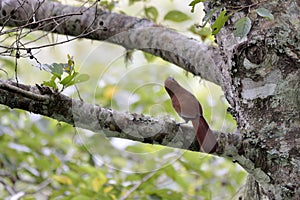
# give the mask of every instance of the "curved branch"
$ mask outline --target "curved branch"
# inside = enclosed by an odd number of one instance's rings
[[[110,42],[120,45],[128,49],[139,49],[162,58],[192,73],[217,84],[222,85],[221,68],[224,64],[219,54],[217,49],[205,45],[198,41],[178,33],[173,30],[156,24],[148,20],[111,12],[93,7],[76,7],[64,5],[57,2],[33,0],[27,1],[2,0],[0,16],[0,24],[4,26],[22,27],[68,35]],[[103,24],[108,27],[103,29]]]

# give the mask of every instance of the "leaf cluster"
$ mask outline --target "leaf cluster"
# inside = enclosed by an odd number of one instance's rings
[[[39,67],[44,70],[49,71],[52,75],[52,76],[49,81],[43,81],[42,85],[47,86],[53,88],[56,92],[61,87],[61,91],[73,85],[87,81],[88,81],[89,77],[89,75],[85,74],[79,74],[79,73],[75,71],[75,63],[73,59],[69,54],[67,63],[53,63],[49,65],[50,64],[40,64]]]
[[[203,25],[200,26],[203,30],[205,27],[209,22],[209,21],[213,21],[212,25],[211,26],[211,34],[214,35],[218,34],[222,28],[231,16],[240,11],[243,10],[247,9],[248,10],[247,15],[253,12],[255,12],[260,16],[265,18],[269,20],[274,20],[274,17],[268,9],[261,7],[259,7],[256,9],[251,8],[258,5],[256,4],[252,4],[254,5],[244,6],[231,8],[230,7],[228,11],[225,7],[220,6],[219,8],[214,8],[211,10],[206,11],[206,14],[203,19]],[[234,33],[235,37],[239,37],[242,38],[246,36],[248,36],[247,35],[251,29],[252,24],[251,19],[247,16],[246,16],[237,20],[234,24]],[[195,0],[188,5],[192,7],[191,12],[194,12],[195,5],[203,1]],[[216,14],[217,13],[217,18],[213,19]],[[195,32],[197,31],[193,31],[191,32]]]

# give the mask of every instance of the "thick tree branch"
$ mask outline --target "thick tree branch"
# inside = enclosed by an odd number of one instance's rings
[[[73,99],[62,94],[53,92],[48,88],[18,84],[11,81],[4,81],[0,79],[0,103],[8,106],[11,108],[17,108],[38,114],[50,117],[59,121],[65,122],[76,127],[90,130],[94,132],[102,132],[108,137],[115,137],[129,139],[146,143],[156,144],[195,151],[199,151],[199,146],[196,140],[193,128],[187,125],[179,126],[173,120],[167,119],[159,119],[134,113],[124,113],[104,108],[98,105],[93,105],[79,100]],[[254,163],[243,155],[248,148],[248,141],[242,138],[240,134],[236,133],[231,134],[213,131],[217,138],[218,142],[218,148],[214,154],[232,159],[234,162],[238,162],[246,170],[255,177],[257,181],[263,184],[270,181],[269,177],[259,168],[256,168]]]
[[[20,84],[10,81],[5,81],[0,79],[0,103],[11,108],[17,108],[52,118],[69,124],[81,128],[90,130],[94,132],[102,132],[108,137],[116,137],[134,140],[146,143],[157,144],[196,151],[199,151],[199,147],[195,139],[194,129],[191,126],[183,125],[178,126],[175,121],[167,118],[160,119],[135,113],[124,113],[104,108],[98,105],[94,105],[75,99],[70,98],[62,94],[52,92],[49,88],[46,90],[40,86],[32,86]],[[214,131],[214,133],[218,136],[220,145],[217,154],[227,156],[237,154],[237,146],[240,146],[241,140],[240,136],[236,134],[226,134]]]
[[[220,56],[218,56],[218,50],[212,47],[209,47],[193,39],[189,38],[170,29],[156,24],[146,19],[141,19],[125,15],[113,13],[108,11],[93,7],[89,8],[81,7],[74,7],[61,4],[57,2],[32,0],[28,1],[1,0],[0,24],[6,26],[29,28],[33,30],[42,30],[66,35],[77,36],[97,40],[105,41],[121,45],[127,49],[138,49],[160,57],[194,74],[202,77],[217,84],[222,85],[222,79],[220,71],[223,62]],[[30,48],[41,48],[35,46]],[[103,23],[107,28],[103,28]]]

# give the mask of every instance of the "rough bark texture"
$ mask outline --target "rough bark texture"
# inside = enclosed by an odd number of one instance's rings
[[[244,8],[233,14],[229,21],[216,38],[221,48],[224,61],[229,64],[222,71],[226,95],[230,103],[237,113],[237,120],[243,139],[249,141],[243,155],[253,161],[256,169],[261,169],[269,178],[260,181],[255,178],[248,177],[245,199],[299,199],[300,193],[300,127],[300,59],[300,2],[296,0],[292,1],[234,1],[235,8]],[[241,40],[234,37],[233,32],[234,23],[243,16],[248,16],[252,22],[252,27],[249,34]],[[258,7],[263,7],[271,11],[274,16],[274,21],[258,16],[254,10]],[[210,2],[206,4],[207,9],[212,9],[219,5],[215,2]],[[234,5],[232,1],[222,1],[223,6],[229,8]]]
[[[108,137],[115,137],[129,139],[146,143],[156,144],[195,151],[199,151],[199,146],[195,138],[193,127],[185,125],[179,125],[168,118],[163,118],[159,119],[134,113],[124,113],[102,107],[71,98],[59,93],[56,93],[47,87],[23,85],[10,81],[4,81],[0,79],[0,103],[8,106],[11,108],[16,108],[42,115],[73,125],[75,127],[87,129],[96,132],[102,132]],[[217,132],[213,132],[219,139],[220,144],[216,154],[224,156],[237,154],[236,150],[241,138],[239,134],[232,134]]]
[[[12,26],[23,26],[34,18],[40,22],[31,24],[35,29],[50,30],[58,33],[84,37],[97,40],[104,40],[118,44],[130,49],[141,49],[165,59],[197,75],[221,85],[228,100],[236,112],[240,132],[240,136],[233,134],[220,134],[218,138],[219,147],[216,153],[223,156],[230,157],[246,169],[250,175],[248,179],[245,194],[245,199],[297,199],[300,195],[300,113],[300,43],[300,5],[299,0],[279,1],[253,1],[249,0],[239,1],[210,1],[205,4],[207,11],[222,6],[233,11],[229,21],[217,36],[218,49],[211,48],[168,29],[157,25],[147,20],[116,14],[101,10],[77,8],[46,1],[42,4],[37,4],[38,1],[31,0],[25,5],[18,3],[23,1],[1,1],[1,24]],[[10,97],[12,94],[7,83],[2,82],[0,99],[2,103],[14,108],[21,108],[26,110],[26,103],[18,102],[21,96]],[[234,23],[243,16],[248,16],[252,22],[252,26],[248,35],[242,39],[234,37],[233,33]],[[128,126],[113,129],[118,137],[125,137],[126,130],[132,130],[137,126],[142,126],[147,120],[140,116],[144,120],[134,122],[135,116],[131,115],[117,114]],[[259,7],[263,7],[271,11],[274,16],[274,21],[258,16],[254,10]],[[51,17],[68,14],[77,12],[76,16],[61,18],[59,27]],[[68,113],[62,113],[58,115],[48,115],[46,106],[45,113],[39,113],[61,120],[65,118]],[[44,107],[35,107],[28,103],[27,110],[39,112]],[[109,30],[104,32],[99,26],[101,20]],[[89,104],[92,112],[98,109],[97,113],[101,113],[103,108],[95,108]],[[14,8],[28,6],[26,13]],[[38,102],[43,100],[44,95],[34,96]],[[170,126],[168,133],[175,131],[175,126]],[[67,122],[75,125],[72,118]],[[43,22],[47,22],[48,27],[42,26]],[[87,30],[89,34],[80,35]],[[112,111],[106,110],[109,116]],[[81,107],[83,102],[77,102]],[[8,17],[11,13],[15,17]],[[96,117],[100,124],[104,124]],[[31,95],[25,94],[26,98]],[[53,99],[58,101],[64,99]],[[85,127],[89,126],[80,124]]]

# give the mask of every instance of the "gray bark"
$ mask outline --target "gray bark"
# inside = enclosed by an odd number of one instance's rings
[[[106,137],[115,137],[129,139],[146,143],[156,144],[195,151],[201,150],[196,140],[193,127],[186,125],[179,125],[174,121],[166,117],[160,118],[156,118],[135,113],[124,113],[102,107],[97,105],[90,104],[64,95],[53,91],[49,87],[36,86],[32,86],[20,84],[10,81],[5,81],[0,79],[0,103],[8,106],[11,108],[17,108],[45,116],[55,119],[61,122],[65,122],[79,128],[83,128],[95,132],[100,132],[104,133]],[[235,156],[241,139],[240,135],[235,133],[231,134],[214,131],[214,133],[219,139],[219,147],[216,154],[222,156],[230,155],[238,160],[242,160]]]
[[[234,3],[236,8],[244,8],[232,14],[229,21],[217,36],[217,40],[222,52],[224,62],[228,63],[222,71],[224,86],[227,98],[237,113],[237,120],[243,139],[249,139],[244,156],[255,162],[255,168],[263,171],[270,178],[259,182],[255,176],[248,178],[245,194],[245,199],[299,199],[300,193],[300,115],[300,42],[300,5],[299,1],[272,1],[238,1]],[[234,23],[239,19],[246,16],[251,19],[252,25],[250,32],[245,38],[241,39],[234,37],[233,32]],[[274,15],[274,20],[269,20],[258,15],[254,10],[260,7],[268,9]],[[225,1],[222,5],[228,8],[232,5],[232,1]],[[216,8],[216,3],[208,2],[205,7]]]

